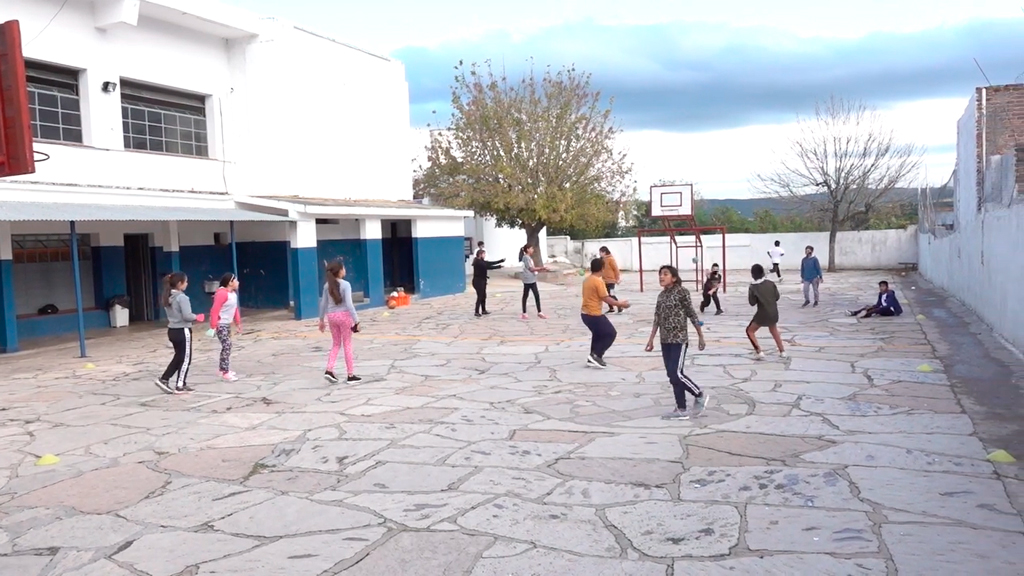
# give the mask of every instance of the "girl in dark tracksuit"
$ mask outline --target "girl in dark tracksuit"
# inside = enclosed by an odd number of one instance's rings
[[[188,285],[187,276],[182,272],[174,272],[166,277],[162,301],[168,322],[168,338],[174,347],[174,357],[161,377],[155,381],[156,386],[166,393],[184,394],[195,392],[186,382],[191,363],[192,349],[192,326],[195,321],[204,322],[205,315],[192,313],[190,301],[185,292]],[[171,378],[175,378],[172,384]]]
[[[476,257],[473,262],[473,274],[472,285],[476,292],[477,296],[475,307],[475,316],[490,315],[486,308],[486,289],[488,277],[487,271],[500,268],[505,259],[497,261],[485,261],[486,251],[481,249],[477,251]]]
[[[692,323],[698,335],[698,350],[704,350],[706,345],[699,318],[693,307],[689,291],[683,285],[676,267],[665,265],[659,269],[659,282],[663,289],[658,297],[655,310],[655,317],[650,337],[645,350],[649,352],[654,350],[654,339],[660,330],[661,336],[661,346],[664,365],[674,393],[676,408],[670,413],[663,416],[664,420],[687,420],[692,416],[700,416],[708,406],[709,393],[701,389],[683,370],[688,346],[687,323]],[[687,410],[686,393],[693,395],[695,399],[695,405],[692,411]]]

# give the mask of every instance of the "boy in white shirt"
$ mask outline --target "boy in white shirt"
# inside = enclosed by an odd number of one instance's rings
[[[781,258],[786,254],[781,247],[780,241],[776,240],[772,249],[767,252],[771,260],[772,267],[769,273],[775,272],[780,282],[782,279],[780,266],[781,262]]]

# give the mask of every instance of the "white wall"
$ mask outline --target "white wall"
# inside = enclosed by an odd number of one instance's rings
[[[139,15],[125,23],[110,24],[104,8],[117,3],[106,0],[68,2],[42,35],[25,46],[25,58],[79,69],[83,111],[84,146],[40,143],[36,147],[51,158],[37,165],[37,173],[9,180],[111,187],[231,193],[241,195],[302,195],[315,198],[411,200],[412,165],[404,151],[409,132],[408,86],[402,65],[268,19],[236,14],[210,0],[199,3],[174,0],[142,1]],[[127,79],[206,95],[210,159],[123,150],[120,91],[109,95],[101,91],[102,82]],[[24,37],[31,40],[62,7],[62,0],[3,0],[3,19],[19,19]],[[194,10],[202,11],[201,19],[186,13]]]
[[[473,219],[474,225],[471,229],[476,231],[472,234],[474,250],[478,241],[484,240],[488,260],[498,260],[503,258],[507,261],[506,265],[517,262],[519,251],[526,242],[526,234],[524,230],[505,228],[497,226],[494,220],[489,218],[478,217]],[[540,242],[542,246],[548,246],[548,236],[545,228],[540,234]],[[550,247],[545,252],[545,258],[549,257]]]
[[[836,264],[839,269],[880,269],[897,267],[899,262],[917,262],[917,244],[915,228],[902,230],[890,230],[842,232],[836,238]],[[828,233],[790,233],[786,234],[726,234],[724,266],[730,270],[746,269],[755,263],[769,264],[768,251],[778,239],[786,253],[781,266],[784,270],[798,270],[805,246],[812,245],[823,266],[827,266],[828,246]],[[571,261],[580,265],[597,256],[600,246],[607,246],[623,270],[638,270],[640,265],[640,244],[636,237],[624,238],[592,239],[567,243],[562,236],[548,243],[549,254],[556,255],[572,254]],[[645,237],[642,241],[644,270],[656,270],[663,265],[677,260],[681,269],[689,266],[697,253],[693,238],[677,237],[678,246],[677,255],[673,259],[668,237]],[[704,267],[709,268],[712,263],[723,263],[721,235],[702,236]]]
[[[463,218],[460,217],[456,218],[417,218],[412,220],[412,236],[418,238],[437,238],[454,237],[463,238],[465,227]]]
[[[943,238],[919,233],[920,270],[927,278],[962,302],[1018,349],[1024,349],[1024,307],[1020,302],[1020,288],[1024,283],[1024,266],[1021,254],[1024,243],[1024,203],[1019,202],[1009,207],[987,203],[979,213],[977,205],[976,138],[976,105],[973,97],[958,127],[958,141],[956,177],[957,187],[955,195],[956,224],[954,232]]]

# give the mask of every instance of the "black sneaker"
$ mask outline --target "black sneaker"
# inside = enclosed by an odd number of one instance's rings
[[[356,375],[349,375],[347,378],[347,382],[350,383],[357,383],[362,381],[362,378]]]
[[[331,383],[338,383],[339,381],[336,375],[331,371],[325,371],[324,376],[325,380],[326,380]]]
[[[491,313],[487,311],[483,311],[482,314],[484,316],[490,315]]]
[[[180,387],[174,389],[174,394],[179,395],[191,394],[191,393],[195,392],[195,389],[188,385]]]
[[[167,394],[171,394],[175,391],[167,380],[159,379],[155,379],[154,383],[161,391]]]
[[[819,306],[819,302],[814,302],[813,305],[813,307],[817,307]]]
[[[473,315],[477,318],[481,318],[482,316],[482,314],[480,313],[476,313]]]
[[[591,353],[588,357],[587,361],[589,365],[599,368],[605,369],[607,365],[603,359],[595,354]]]
[[[806,301],[802,304],[802,308],[806,308],[807,307],[811,304],[810,301]]]
[[[724,311],[722,310],[717,310],[715,314],[716,316],[724,314]]]

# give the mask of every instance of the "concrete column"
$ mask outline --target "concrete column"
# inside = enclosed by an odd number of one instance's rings
[[[370,306],[383,306],[386,300],[383,267],[382,227],[380,218],[364,218],[359,220],[360,238],[363,245],[363,251],[367,273],[367,283],[366,294]]]
[[[163,290],[165,276],[181,269],[179,231],[177,222],[165,222],[160,224],[155,239],[156,246],[154,251],[153,270],[155,276],[153,284],[154,288],[154,318],[161,319],[165,317],[164,309],[160,303]],[[194,280],[201,282],[201,277]],[[193,307],[198,307],[194,301]]]
[[[295,316],[297,320],[316,318],[319,314],[320,278],[320,266],[317,251],[317,234],[315,220],[303,220],[290,224],[290,237],[292,296]]]
[[[13,278],[13,251],[11,239],[11,227],[9,222],[0,222],[0,353],[11,353],[19,351],[18,340],[17,319]]]
[[[92,235],[92,262],[95,306],[100,309],[105,309],[108,300],[114,296],[126,294],[127,290],[124,239],[124,234],[120,231],[108,231]]]

